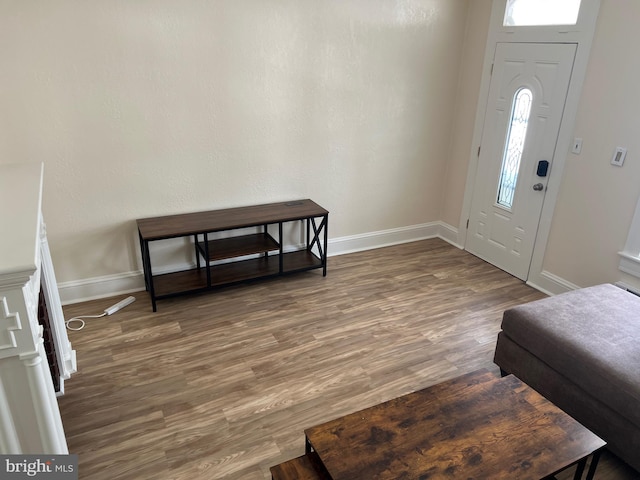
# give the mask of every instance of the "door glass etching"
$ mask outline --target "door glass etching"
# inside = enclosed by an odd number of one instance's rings
[[[514,196],[522,154],[524,147],[528,123],[531,111],[532,99],[532,91],[527,88],[521,88],[515,94],[512,109],[510,122],[504,151],[497,197],[497,204],[508,209],[512,208]]]
[[[580,8],[581,0],[507,0],[503,25],[506,26],[538,26],[561,25],[576,25]]]

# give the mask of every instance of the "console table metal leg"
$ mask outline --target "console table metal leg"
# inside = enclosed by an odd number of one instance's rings
[[[279,239],[278,237],[279,249],[279,273],[282,274],[284,270],[284,247],[283,242],[283,222],[279,222],[278,225],[278,231]]]
[[[146,290],[149,292],[151,299],[153,312],[157,312],[157,308],[153,280],[152,268],[151,265],[149,247],[149,241],[140,239],[143,267],[143,274],[144,274]]]
[[[263,227],[263,233],[266,238],[268,235],[268,224],[264,224]],[[265,251],[263,255],[266,261],[267,259],[268,261],[269,252],[267,251]]]
[[[145,242],[142,237],[139,231],[139,239],[141,252],[141,256],[143,267],[143,274],[145,283],[145,287],[146,291],[149,291],[149,284],[147,268],[147,258],[146,253]]]
[[[203,236],[204,240],[204,246],[206,267],[206,284],[208,288],[211,287],[211,277],[210,254],[209,247],[208,234],[204,232]]]
[[[322,259],[323,263],[323,276],[325,276],[326,278],[327,270],[328,245],[328,213],[324,218],[324,254]]]
[[[199,249],[198,248],[198,236],[196,233],[194,236],[194,244],[196,259],[197,269],[200,270],[201,266]]]
[[[310,251],[314,244],[318,250],[318,256],[321,262],[323,269],[323,276],[326,276],[327,270],[327,258],[328,236],[328,215],[324,215],[318,226],[317,226],[314,218],[310,218],[314,236],[307,248]],[[323,234],[322,242],[320,235]]]

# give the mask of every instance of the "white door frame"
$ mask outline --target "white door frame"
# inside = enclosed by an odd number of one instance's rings
[[[482,77],[479,94],[462,211],[458,232],[458,242],[462,245],[466,244],[467,232],[467,224],[470,214],[474,183],[478,162],[478,151],[481,141],[491,78],[492,63],[497,43],[524,43],[528,42],[543,43],[576,43],[577,47],[573,73],[567,94],[564,113],[560,126],[556,150],[552,163],[553,167],[549,179],[533,253],[527,284],[537,289],[550,294],[561,293],[575,288],[543,268],[544,257],[554,211],[560,188],[565,162],[571,146],[577,112],[601,0],[583,0],[577,24],[573,26],[528,27],[506,27],[502,26],[506,4],[506,0],[493,0],[489,32],[485,51]]]

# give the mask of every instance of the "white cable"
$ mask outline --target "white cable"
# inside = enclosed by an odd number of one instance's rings
[[[65,321],[66,328],[69,330],[78,331],[84,328],[85,325],[84,318],[100,318],[106,316],[111,315],[116,312],[130,304],[136,300],[134,296],[130,296],[113,305],[104,310],[102,314],[96,315],[86,315],[74,317],[70,319]],[[79,322],[79,326],[75,327],[71,326],[71,322]]]
[[[85,325],[85,321],[82,319],[89,318],[100,318],[106,316],[106,312],[99,315],[89,315],[74,317],[65,321],[66,329],[74,331],[78,331],[83,329]],[[80,322],[80,325],[77,327],[71,326],[71,322]]]

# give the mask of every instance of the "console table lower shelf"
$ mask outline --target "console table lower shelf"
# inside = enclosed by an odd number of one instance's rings
[[[476,479],[509,480],[516,478],[523,480],[553,479],[554,475],[572,466],[576,468],[574,480],[582,479],[590,455],[592,460],[585,478],[592,480],[605,442],[512,375],[501,378],[484,369],[452,380],[389,401],[305,430],[305,455],[271,468],[272,478],[276,480],[300,479],[367,480],[472,478]]]
[[[327,268],[328,211],[309,199],[286,202],[150,218],[137,220],[146,290],[150,293],[153,311],[157,309],[157,300],[174,296],[203,291],[256,279],[272,277],[315,269],[322,269],[325,277]],[[196,262],[195,268],[170,273],[153,274],[151,262],[151,243],[180,237],[192,237]],[[285,225],[301,222],[304,245],[284,249]],[[246,234],[246,229],[252,229],[257,232]]]
[[[264,257],[217,265],[215,276],[211,276],[211,283],[207,283],[206,269],[200,268],[158,275],[154,275],[155,298],[160,299],[182,294],[238,283],[260,278],[274,277],[279,275],[323,267],[322,260],[307,251],[300,251],[283,254],[284,270],[281,274],[277,256]]]

